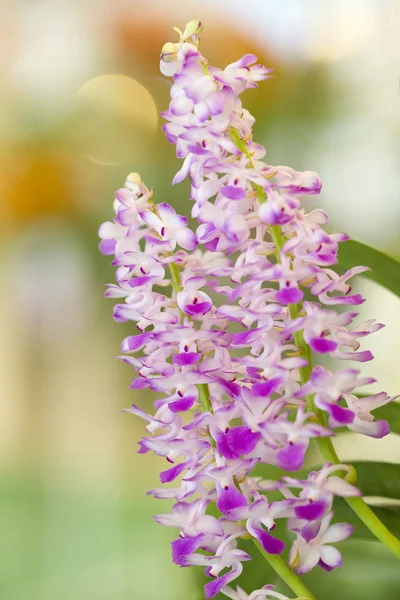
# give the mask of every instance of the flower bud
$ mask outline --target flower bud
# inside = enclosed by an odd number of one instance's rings
[[[130,172],[126,178],[125,183],[125,187],[129,188],[132,186],[139,186],[142,182],[141,176],[138,173],[134,172]]]
[[[194,35],[198,35],[202,32],[204,28],[200,20],[193,20],[189,22],[188,22],[182,35],[182,39],[185,40],[191,36]]]
[[[176,58],[177,54],[180,44],[176,44],[171,42],[166,42],[162,48],[161,53],[161,59],[166,62],[171,62]]]
[[[357,473],[353,465],[348,464],[350,465],[347,465],[348,469],[348,471],[345,477],[344,476],[345,481],[346,481],[351,484],[355,484],[357,480]]]

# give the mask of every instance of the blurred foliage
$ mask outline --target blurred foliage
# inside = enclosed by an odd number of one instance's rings
[[[356,265],[361,265],[369,267],[370,271],[363,273],[363,276],[373,280],[400,297],[400,262],[389,255],[367,245],[354,240],[350,240],[340,246],[338,272],[342,273]]]
[[[184,573],[177,579],[168,559],[170,531],[158,526],[150,517],[160,508],[159,503],[145,496],[138,497],[136,487],[127,486],[122,495],[80,487],[60,481],[41,481],[35,474],[24,471],[1,477],[0,486],[0,506],[3,552],[0,567],[0,582],[1,598],[9,600],[25,600],[29,598],[44,600],[81,600],[132,600],[154,600],[162,589],[162,599],[169,600],[188,597],[190,583]],[[148,569],[148,556],[152,557],[152,574]]]

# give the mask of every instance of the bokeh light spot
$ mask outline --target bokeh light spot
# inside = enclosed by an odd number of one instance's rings
[[[136,80],[125,75],[117,74],[106,74],[91,79],[84,84],[78,92],[78,106],[79,122],[77,126],[77,135],[84,154],[93,161],[102,164],[120,164],[132,159],[132,155],[138,154],[153,136],[157,130],[158,118],[157,106],[149,90]]]

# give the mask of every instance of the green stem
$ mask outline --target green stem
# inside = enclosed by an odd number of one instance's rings
[[[199,396],[203,413],[204,412],[211,412],[212,408],[211,403],[209,398],[210,394],[208,385],[203,383],[204,384],[198,384],[197,387],[199,391]],[[169,268],[171,275],[171,280],[173,289],[177,293],[182,290],[181,280],[178,266],[174,263],[170,263]],[[212,437],[210,442],[213,442]]]
[[[209,396],[210,396],[208,384],[198,384],[197,386],[199,391],[199,395],[201,403],[202,411],[205,412],[211,412],[212,408]]]
[[[179,273],[179,269],[175,263],[170,263],[169,265],[169,269],[171,274],[172,286],[175,292],[178,293],[182,289],[180,277]]]
[[[297,596],[301,596],[304,598],[311,600],[316,600],[315,596],[310,592],[303,582],[285,563],[280,556],[268,554],[257,540],[252,539],[259,551],[279,576]]]
[[[400,540],[397,538],[389,531],[372,510],[361,497],[347,497],[346,501],[353,511],[375,536],[380,541],[398,558],[400,559]]]
[[[395,537],[384,525],[362,498],[358,497],[345,497],[344,499],[359,518],[368,528],[396,557],[400,558],[400,540]],[[300,355],[307,360],[307,365],[299,369],[300,373],[300,380],[302,385],[309,381],[312,368],[312,362],[310,348],[304,339],[302,331],[297,331],[294,336],[294,340],[300,351]],[[329,437],[316,438],[317,444],[324,461],[336,464],[342,464],[337,454],[332,441]],[[312,395],[307,395],[306,400],[307,410],[314,412],[316,415],[319,423],[325,427],[327,425],[325,413],[316,407]],[[282,235],[281,228],[276,225],[270,228],[270,233],[276,247],[278,260],[284,243],[284,239]],[[301,303],[297,305],[290,305],[289,309],[292,320],[298,317],[303,308]],[[354,467],[353,471],[356,476]]]

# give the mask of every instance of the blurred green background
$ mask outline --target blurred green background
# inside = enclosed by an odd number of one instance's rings
[[[269,163],[319,171],[324,183],[322,198],[313,202],[329,211],[332,226],[394,255],[400,255],[400,206],[398,176],[400,136],[399,93],[399,47],[400,3],[395,0],[145,0],[10,0],[1,3],[0,68],[0,226],[1,230],[0,361],[0,599],[8,600],[198,600],[201,596],[200,572],[171,565],[169,543],[175,533],[156,524],[150,515],[168,510],[168,504],[145,496],[148,489],[157,486],[161,459],[135,454],[143,423],[120,411],[138,398],[128,389],[131,372],[113,359],[130,328],[111,322],[112,303],[103,299],[103,284],[114,279],[108,258],[97,253],[97,225],[111,217],[113,194],[130,171],[139,171],[149,187],[155,186],[157,201],[167,201],[188,215],[188,184],[169,187],[179,164],[160,130],[159,112],[168,106],[169,83],[157,73],[161,44],[175,38],[171,27],[199,17],[205,24],[201,48],[212,64],[222,66],[254,51],[265,65],[275,67],[274,78],[245,95],[244,102],[257,118],[256,139],[266,145]],[[344,567],[331,575],[313,571],[307,581],[321,600],[396,600],[400,597],[399,568],[387,551],[374,542],[350,541],[343,544]],[[400,390],[399,347],[400,313],[398,299],[372,282],[360,281],[358,285],[370,300],[360,309],[363,316],[383,321],[388,326],[370,340],[377,360],[364,366],[391,395]],[[347,433],[336,444],[343,460],[377,460],[400,462],[400,439],[394,434],[378,442]],[[253,580],[258,586],[269,582],[270,574],[257,569]]]

